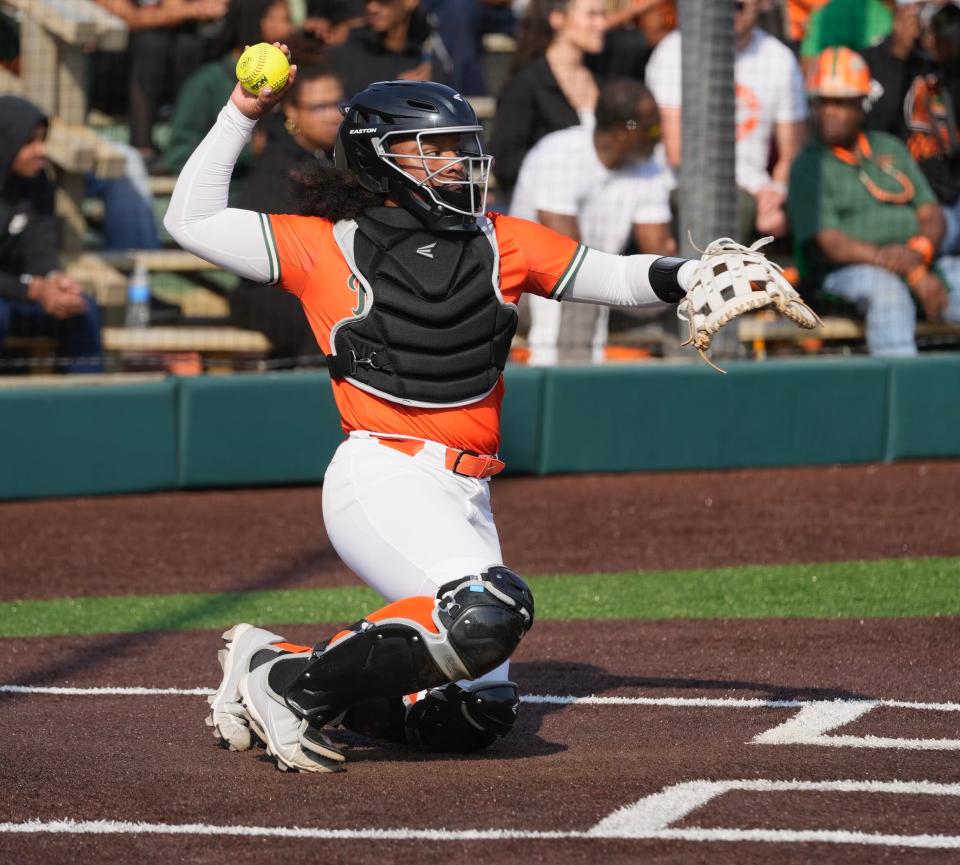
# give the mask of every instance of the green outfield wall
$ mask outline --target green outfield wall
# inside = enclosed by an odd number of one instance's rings
[[[883,360],[864,358],[730,363],[725,377],[702,365],[643,364],[545,369],[508,368],[503,422],[504,442],[501,452],[511,474],[686,470],[889,461],[907,458],[960,457],[960,355],[934,355],[913,359]],[[0,389],[0,498],[7,499],[195,488],[316,483],[343,436],[325,372],[291,372],[262,375],[209,376],[132,381],[9,386]]]

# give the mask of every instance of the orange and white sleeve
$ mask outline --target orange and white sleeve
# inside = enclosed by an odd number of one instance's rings
[[[523,291],[545,297],[559,300],[575,278],[586,252],[585,246],[538,223],[516,217],[498,216],[495,223],[501,254],[501,282],[508,285],[520,284]]]
[[[271,214],[264,216],[264,232],[271,260],[271,282],[299,297],[303,292],[309,274],[313,271],[316,258],[322,246],[325,234],[331,231],[331,222],[315,217]]]
[[[664,296],[675,297],[675,292],[664,292],[664,279],[679,288],[681,296],[689,289],[698,265],[695,261],[668,258],[647,254],[622,256],[589,248],[542,225],[518,218],[501,217],[496,220],[497,237],[501,239],[501,277],[517,278],[510,268],[525,267],[524,290],[551,299],[611,306],[654,307],[676,303],[675,299],[665,300]],[[657,279],[659,291],[651,283],[652,267],[658,261],[667,266],[667,274]]]

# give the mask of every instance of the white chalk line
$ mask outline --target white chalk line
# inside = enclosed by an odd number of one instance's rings
[[[50,695],[78,696],[207,696],[215,693],[214,689],[204,688],[178,689],[174,688],[122,687],[90,687],[86,688],[47,686],[0,685],[0,693]]]
[[[556,832],[525,830],[468,830],[370,829],[347,830],[294,827],[221,826],[206,824],[164,824],[115,821],[83,821],[62,820],[45,822],[0,823],[0,833],[34,834],[38,833],[107,835],[111,834],[258,837],[311,840],[418,841],[449,842],[529,840],[648,840],[712,842],[825,843],[936,849],[960,849],[960,837],[940,835],[895,835],[836,830],[800,830],[700,828],[669,829],[638,833],[625,839],[621,836],[607,836],[581,831]]]
[[[651,840],[711,842],[825,843],[936,849],[960,849],[960,836],[934,835],[899,835],[840,830],[806,830],[703,828],[695,827],[672,829],[667,826],[721,794],[734,790],[769,792],[800,790],[820,792],[868,792],[960,796],[960,785],[922,781],[890,782],[844,780],[815,782],[751,780],[695,781],[674,785],[615,812],[588,831],[551,831],[496,829],[469,829],[461,830],[394,828],[339,829],[299,827],[229,826],[203,823],[174,824],[116,821],[35,820],[0,823],[0,833],[21,834],[169,835],[259,837],[317,840],[416,841],[583,840]]]
[[[521,698],[523,703],[553,705],[683,707],[725,709],[769,709],[800,708],[799,712],[789,719],[754,737],[750,742],[760,745],[792,745],[824,747],[943,751],[960,751],[960,739],[929,739],[839,735],[830,733],[880,706],[884,707],[947,712],[960,711],[960,704],[867,699],[809,700],[767,700],[754,698],[615,697],[544,695],[526,695]],[[0,685],[0,693],[73,696],[206,696],[214,692],[208,688],[177,689],[171,688],[119,687],[95,687],[85,688],[46,686]]]
[[[866,710],[878,707],[960,712],[960,703],[944,702],[921,702],[879,699],[785,700],[752,698],[623,697],[556,695],[538,695],[528,694],[521,697],[522,702],[532,704],[569,705],[684,707],[707,708],[801,708],[812,705],[835,704],[862,706]],[[211,688],[199,687],[187,689],[113,686],[87,687],[36,686],[9,684],[0,684],[0,693],[75,696],[210,696],[216,691]]]
[[[792,791],[842,793],[889,793],[901,795],[960,796],[960,784],[924,781],[874,781],[852,780],[804,781],[795,780],[779,781],[765,779],[742,779],[738,780],[700,780],[676,783],[627,806],[619,808],[603,819],[591,831],[591,836],[633,838],[669,829],[671,825],[725,793],[736,791],[771,793]]]
[[[820,747],[960,751],[960,739],[930,739],[881,737],[870,735],[856,736],[830,733],[832,731],[844,727],[868,713],[881,703],[833,702],[815,702],[802,707],[797,714],[773,728],[757,735],[750,741],[760,745],[803,745]]]

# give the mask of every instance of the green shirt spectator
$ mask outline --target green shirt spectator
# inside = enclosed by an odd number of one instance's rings
[[[164,152],[164,162],[172,172],[179,173],[192,153],[214,125],[220,111],[228,100],[237,80],[235,72],[236,58],[228,54],[220,60],[202,65],[186,82],[178,95],[171,125],[169,144]],[[237,163],[237,173],[245,173],[251,166],[254,158],[249,143],[241,153]]]
[[[853,166],[834,156],[831,149],[818,140],[810,142],[793,164],[790,178],[788,207],[802,273],[816,281],[833,269],[811,240],[822,230],[837,229],[855,238],[878,246],[905,242],[919,231],[916,209],[923,204],[937,201],[925,177],[900,140],[888,133],[870,132],[865,135],[876,158]],[[879,163],[887,160],[908,178],[915,191],[909,205],[886,202],[876,198],[861,179],[863,173],[881,190],[894,195],[902,191],[902,185],[880,168]]]
[[[893,15],[888,5],[880,0],[831,0],[826,5],[814,11],[810,17],[806,33],[801,44],[800,54],[803,59],[816,57],[826,47],[842,45],[861,51],[878,44],[892,31]]]
[[[807,90],[813,111],[816,138],[793,163],[787,204],[799,250],[798,263],[806,279],[802,291],[815,303],[817,294],[847,302],[864,318],[868,352],[877,356],[908,357],[917,353],[915,326],[918,305],[929,321],[960,321],[960,258],[936,256],[945,235],[944,215],[929,185],[903,143],[887,133],[863,131],[872,88],[870,70],[863,58],[847,46],[830,46],[808,64]]]
[[[164,163],[174,172],[179,173],[193,152],[216,122],[218,116],[236,85],[235,66],[245,46],[263,42],[287,42],[292,34],[289,0],[231,0],[224,23],[224,43],[232,49],[218,61],[206,64],[193,73],[178,93],[168,146],[164,153]],[[247,173],[252,165],[254,157],[249,144],[239,155],[234,174],[235,179]],[[231,195],[239,191],[232,187]]]

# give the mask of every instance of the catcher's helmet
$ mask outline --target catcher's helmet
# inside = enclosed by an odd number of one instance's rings
[[[429,228],[441,230],[471,229],[484,212],[487,186],[492,157],[484,153],[480,138],[482,129],[470,104],[452,88],[436,83],[397,80],[372,84],[354,96],[345,108],[334,155],[335,165],[354,171],[365,189],[388,196],[416,216]],[[439,134],[457,134],[459,138],[455,156],[430,156],[423,164],[427,176],[418,179],[399,166],[396,160],[411,157],[392,153],[390,147],[399,138],[415,139],[419,148],[412,158],[426,159],[423,149],[424,137]],[[457,165],[462,166],[462,176],[454,178],[440,176]]]

